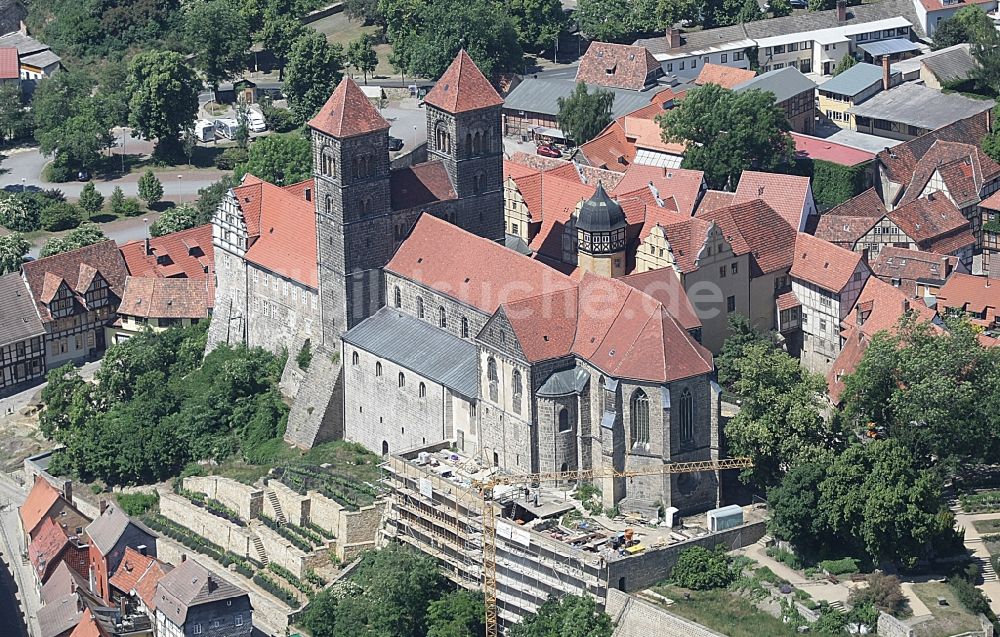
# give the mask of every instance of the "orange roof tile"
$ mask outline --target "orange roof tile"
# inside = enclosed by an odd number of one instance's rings
[[[25,501],[21,506],[19,511],[23,527],[30,535],[43,520],[56,502],[63,497],[61,493],[44,478],[36,477],[35,482]]]
[[[158,560],[154,560],[146,571],[142,574],[137,582],[133,587],[139,597],[151,612],[155,611],[156,607],[156,591],[159,580],[173,569],[173,566],[163,563]]]
[[[126,547],[123,557],[114,573],[109,580],[110,584],[126,594],[131,593],[137,584],[157,560],[152,556],[143,555],[131,547]]]
[[[661,65],[645,47],[604,42],[593,42],[580,60],[575,81],[593,85],[633,90],[640,90],[655,80],[656,76],[662,73]]]
[[[693,214],[701,194],[704,183],[703,172],[678,168],[665,168],[635,164],[628,167],[623,177],[610,193],[614,196],[623,193],[633,192],[652,183],[660,199],[673,197],[680,212],[686,215]]]
[[[35,535],[28,548],[28,557],[34,568],[36,575],[40,581],[45,581],[47,575],[52,567],[52,563],[69,543],[69,539],[65,531],[54,521],[47,516],[42,521],[37,530]]]
[[[282,189],[294,195],[303,199],[307,198],[307,192],[310,199],[315,194],[315,179],[310,178],[303,181],[284,186],[282,186]]]
[[[711,83],[718,85],[724,88],[732,89],[736,86],[753,78],[756,76],[756,72],[748,69],[740,69],[712,63],[705,63],[702,68],[694,83],[699,86]]]
[[[761,199],[777,212],[796,231],[800,229],[805,208],[811,197],[810,181],[808,177],[752,171],[743,171],[735,193],[734,204],[740,204],[757,199]]]
[[[697,216],[713,221],[718,224],[738,256],[749,252],[762,271],[768,273],[791,267],[796,239],[796,233],[773,208],[764,201],[758,199],[713,210],[699,211]]]
[[[735,193],[712,190],[706,190],[697,208],[697,214],[707,213],[717,209],[732,205],[735,197]]]
[[[118,312],[121,315],[154,318],[198,319],[207,318],[213,305],[214,289],[213,279],[164,278],[128,277]]]
[[[504,158],[503,161],[503,174],[504,178],[518,178],[540,173],[540,169],[535,168]]]
[[[635,145],[626,138],[624,128],[621,122],[624,118],[620,118],[608,125],[603,132],[593,139],[581,145],[580,150],[592,166],[623,173],[634,160],[636,152]]]
[[[94,617],[89,607],[86,607],[84,610],[79,622],[68,637],[108,637],[108,634]]]
[[[643,148],[676,155],[683,155],[687,146],[683,143],[662,141],[660,124],[654,120],[626,116],[621,119],[626,138],[633,143],[636,148]]]
[[[987,277],[978,276],[962,273],[954,273],[940,289],[937,296],[938,308],[955,309],[984,316],[981,320],[991,325],[1000,315],[1000,283]]]
[[[793,291],[788,291],[779,295],[776,300],[777,308],[780,312],[791,308],[800,306],[801,303]]]
[[[344,77],[318,113],[308,122],[308,126],[333,137],[346,138],[389,129],[390,125],[382,116],[353,80],[348,77]]]
[[[693,306],[676,273],[670,268],[662,268],[641,273],[634,273],[620,278],[619,280],[644,293],[661,303],[685,330],[693,330],[702,327],[702,323]]]
[[[795,244],[794,260],[791,269],[792,277],[801,279],[837,294],[844,289],[861,261],[861,255],[805,233],[798,233]]]
[[[134,277],[161,277],[178,275],[193,279],[207,278],[214,272],[214,253],[212,241],[212,224],[207,224],[185,230],[149,239],[149,252],[144,240],[131,241],[119,247],[130,275]]]
[[[708,233],[715,224],[704,219],[693,217],[689,217],[669,225],[664,228],[676,264],[682,273],[688,274],[698,269],[698,261],[701,251],[707,240]]]
[[[472,60],[466,51],[462,49],[445,72],[424,99],[425,103],[450,113],[458,113],[498,106],[502,104],[503,100]]]
[[[519,188],[524,184],[526,193],[522,193],[533,222],[541,222],[541,226],[529,243],[530,250],[558,259],[562,256],[562,236],[565,226],[572,216],[580,202],[592,196],[596,188],[590,185],[561,178],[548,173],[543,173],[536,178],[528,177],[517,181]]]

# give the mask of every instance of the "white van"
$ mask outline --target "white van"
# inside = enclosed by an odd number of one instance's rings
[[[213,122],[208,120],[198,120],[195,125],[194,130],[197,140],[201,142],[207,142],[215,140],[215,128]]]
[[[238,124],[235,118],[214,119],[214,133],[216,137],[220,137],[226,139],[233,139],[238,128]]]
[[[248,126],[251,132],[258,133],[265,132],[267,129],[266,121],[261,111],[257,108],[254,107],[257,105],[252,105],[248,111],[247,115],[248,119]]]

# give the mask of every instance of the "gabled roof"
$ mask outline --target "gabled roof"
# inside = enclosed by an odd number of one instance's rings
[[[115,547],[129,526],[135,526],[152,537],[152,533],[136,522],[132,520],[114,503],[109,503],[105,511],[86,528],[86,535],[103,556],[107,556]]]
[[[883,83],[883,71],[882,66],[861,62],[844,71],[819,85],[819,90],[846,96],[853,97],[875,85]]]
[[[518,190],[522,194],[532,222],[541,224],[537,232],[532,238],[529,245],[531,250],[557,259],[562,257],[562,232],[575,211],[578,204],[592,196],[596,190],[594,186],[580,182],[578,178],[574,180],[564,179],[549,172],[545,172],[515,180]]]
[[[83,612],[86,607],[78,593],[71,593],[47,603],[38,610],[37,615],[40,633],[40,637],[56,637],[63,634],[77,626],[83,616]]]
[[[698,262],[701,252],[707,241],[708,233],[715,224],[702,218],[694,217],[689,217],[668,225],[664,229],[676,266],[681,272],[686,274],[698,270]]]
[[[733,201],[735,197],[735,193],[723,191],[711,190],[706,190],[697,208],[696,214],[706,213],[726,206],[733,205]]]
[[[805,233],[798,233],[795,246],[794,258],[791,270],[791,276],[813,284],[825,290],[835,293],[841,292],[847,285],[861,261],[861,255]]]
[[[127,269],[125,262],[114,240],[109,239],[92,245],[51,256],[42,258],[23,264],[22,271],[36,303],[36,307],[43,324],[52,320],[44,300],[49,294],[53,294],[61,283],[65,283],[82,304],[85,290],[74,287],[82,280],[92,279],[91,269],[96,270],[107,282],[113,294],[120,298],[123,291]],[[89,276],[81,276],[83,270]]]
[[[877,258],[869,264],[873,274],[885,280],[892,280],[894,285],[911,297],[916,295],[916,282],[925,282],[939,285],[947,279],[959,265],[958,258],[954,256],[890,246],[881,247]]]
[[[856,243],[877,223],[882,219],[884,215],[867,217],[848,215],[838,215],[831,212],[820,216],[814,235],[819,238],[844,248],[853,250]]]
[[[101,623],[96,620],[89,607],[85,608],[79,622],[68,637],[108,637],[108,632],[102,627]]]
[[[796,67],[787,66],[783,68],[770,71],[743,82],[734,87],[734,91],[739,92],[751,90],[758,90],[772,93],[775,97],[775,103],[780,103],[806,92],[811,92],[815,90],[817,84],[800,72]]]
[[[180,626],[185,624],[188,611],[193,607],[218,601],[246,596],[247,592],[231,583],[189,558],[159,580],[156,595],[156,607],[174,624]]]
[[[33,302],[20,272],[12,272],[0,277],[0,348],[15,343],[44,334],[44,330]]]
[[[310,127],[333,137],[346,138],[387,130],[390,126],[352,78],[344,77],[321,109],[308,123]]]
[[[621,117],[611,123],[603,132],[593,139],[583,144],[579,148],[587,162],[593,166],[623,173],[634,160],[636,153],[636,146],[627,139]]]
[[[733,204],[740,204],[759,199],[764,201],[773,209],[795,230],[800,230],[802,220],[811,197],[810,181],[808,177],[752,171],[743,171],[733,199]]]
[[[462,49],[445,72],[439,79],[432,90],[425,97],[424,102],[450,113],[459,113],[493,107],[503,104],[503,100],[472,60],[466,51]]]
[[[213,305],[214,288],[210,279],[165,278],[144,278],[128,277],[118,312],[122,315],[150,318],[196,319],[207,318]]]
[[[721,229],[738,256],[749,252],[763,273],[769,273],[788,268],[792,265],[796,235],[795,231],[772,207],[762,200],[758,199],[713,210],[703,211],[699,210],[698,217],[715,222]]]
[[[960,205],[970,204],[978,201],[980,192],[985,182],[1000,174],[1000,167],[974,144],[937,140],[916,163],[911,174],[905,183],[906,189],[899,201],[900,205],[914,200],[921,195],[935,173],[939,173],[947,188],[950,196]]]
[[[594,41],[580,60],[575,81],[594,85],[635,90],[640,90],[653,81],[656,75],[661,72],[661,66],[645,47]]]
[[[943,193],[935,192],[914,200],[887,213],[888,217],[915,242],[927,249],[940,252],[934,245],[947,240],[957,234],[964,234],[963,240],[970,244],[976,243],[969,222],[953,203]]]
[[[660,268],[641,273],[634,273],[620,278],[619,280],[644,293],[661,303],[683,328],[690,331],[702,327],[702,323],[693,306],[677,275],[669,268]]]
[[[940,289],[937,295],[938,309],[954,309],[984,315],[984,318],[977,321],[981,324],[992,324],[1000,315],[1000,285],[994,280],[981,276],[975,276],[963,273],[954,273]]]
[[[706,84],[715,84],[724,88],[733,89],[738,85],[751,79],[756,76],[756,72],[750,69],[741,69],[719,64],[709,63],[705,63],[694,82],[697,86],[702,86]]]
[[[89,584],[83,576],[70,568],[65,561],[60,561],[55,569],[41,588],[40,597],[43,604],[48,604],[54,600],[75,593],[78,589],[88,590]]]
[[[52,567],[52,563],[69,543],[69,539],[65,531],[51,518],[46,517],[42,521],[34,538],[28,548],[28,555],[39,581],[45,581],[47,573]]]
[[[123,557],[116,570],[109,580],[110,584],[124,593],[129,594],[158,560],[151,556],[143,555],[131,547],[126,547]]]
[[[63,494],[52,485],[45,478],[37,477],[26,499],[19,510],[23,528],[28,534],[32,533],[46,517],[58,500],[63,499]]]
[[[0,47],[0,79],[18,79],[20,76],[20,67],[18,50],[14,47]]]
[[[214,253],[212,241],[212,224],[207,224],[148,239],[149,251],[144,240],[131,241],[119,247],[131,276],[176,278],[183,277],[194,279],[205,278],[214,272]]]
[[[140,578],[133,588],[138,596],[146,607],[151,612],[155,612],[156,608],[156,590],[159,582],[162,577],[174,569],[173,565],[163,563],[156,559]]]
[[[979,65],[969,50],[969,44],[962,46],[948,47],[952,50],[943,51],[938,55],[929,56],[921,63],[942,84],[966,80],[970,78]]]
[[[393,170],[390,174],[390,185],[391,205],[393,210],[401,210],[423,206],[438,201],[455,200],[457,196],[450,179],[447,169],[443,161],[435,160]]]
[[[628,167],[623,177],[610,193],[615,196],[636,191],[651,184],[656,190],[657,196],[662,200],[672,196],[676,203],[678,211],[686,215],[693,214],[702,191],[704,183],[704,171],[676,168],[665,168],[633,164]]]

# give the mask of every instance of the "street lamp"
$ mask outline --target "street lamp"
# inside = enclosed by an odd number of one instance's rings
[[[178,204],[180,204],[183,200],[182,189],[181,182],[183,175],[179,174],[177,175],[178,183]]]

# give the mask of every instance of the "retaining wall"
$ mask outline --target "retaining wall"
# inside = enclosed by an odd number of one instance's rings
[[[263,490],[244,484],[232,479],[218,476],[208,476],[206,477],[188,477],[183,479],[183,485],[185,489],[202,493],[209,497],[217,500],[237,513],[244,521],[259,517],[263,506]]]
[[[300,579],[304,579],[304,575],[307,564],[307,554],[293,545],[283,537],[262,523],[254,522],[253,528],[262,542],[269,561],[283,567]]]
[[[251,556],[256,559],[257,555],[251,544],[249,531],[192,504],[186,499],[174,493],[161,492],[159,506],[161,515],[170,520],[189,529],[213,543],[240,556]]]
[[[269,479],[266,488],[274,491],[286,520],[290,523],[299,526],[304,526],[310,518],[310,497],[306,495],[301,495],[276,479]],[[277,519],[276,514],[269,500],[265,505],[265,510],[272,519]]]

